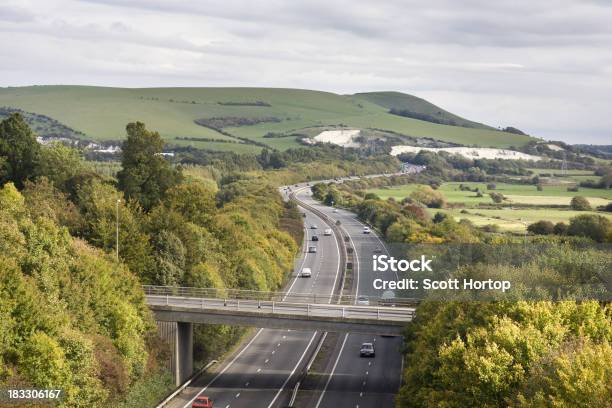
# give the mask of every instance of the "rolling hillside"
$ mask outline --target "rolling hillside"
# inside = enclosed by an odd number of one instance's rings
[[[471,121],[451,113],[421,98],[411,95],[398,92],[370,92],[368,93],[356,93],[354,97],[365,100],[388,109],[389,110],[395,110],[401,112],[408,112],[418,117],[428,117],[436,123],[449,124],[456,126],[480,129],[496,130],[495,128],[476,122]]]
[[[0,106],[20,109],[49,117],[94,140],[115,140],[123,138],[125,125],[131,121],[144,121],[149,128],[158,130],[169,143],[219,150],[230,150],[238,152],[258,151],[264,145],[284,150],[299,145],[297,138],[301,135],[314,135],[327,127],[344,126],[362,129],[377,128],[415,137],[427,137],[447,142],[488,147],[502,147],[519,146],[529,141],[530,137],[497,131],[453,115],[419,98],[399,93],[373,93],[348,96],[311,90],[255,88],[150,88],[138,89],[79,86],[34,86],[0,88]],[[427,113],[442,111],[443,116],[473,127],[449,126],[387,113],[391,105]],[[213,128],[196,124],[195,120],[205,123],[214,123]]]

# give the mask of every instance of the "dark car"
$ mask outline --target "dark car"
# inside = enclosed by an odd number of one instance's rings
[[[312,237],[312,241],[317,241],[319,240],[318,236],[314,235]]]
[[[209,397],[203,396],[198,396],[194,401],[192,404],[192,408],[213,408],[213,401]]]

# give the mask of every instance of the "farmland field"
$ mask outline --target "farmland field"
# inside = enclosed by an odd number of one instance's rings
[[[307,90],[259,88],[112,88],[81,86],[33,86],[0,88],[0,105],[49,116],[95,140],[118,140],[125,136],[125,125],[132,121],[142,121],[151,129],[157,130],[170,143],[220,150],[243,152],[261,150],[260,146],[238,143],[223,143],[207,140],[181,140],[177,138],[238,140],[212,129],[197,125],[194,120],[223,117],[246,118],[274,118],[275,122],[263,122],[242,126],[229,126],[223,130],[231,135],[246,138],[282,150],[300,145],[292,133],[312,133],[313,127],[344,125],[358,129],[379,128],[412,136],[427,137],[461,144],[500,147],[518,146],[526,143],[532,138],[490,129],[483,126],[476,128],[443,125],[389,114],[388,107],[395,99],[385,102],[387,95],[380,94],[371,102],[362,94],[354,96]],[[433,105],[408,99],[408,103],[414,103],[413,109],[430,109]],[[284,137],[264,138],[268,132],[277,133]]]
[[[545,205],[568,205],[573,196],[583,196],[591,200],[593,205],[603,205],[612,200],[612,190],[585,188],[579,188],[579,192],[569,192],[565,186],[544,186],[542,191],[538,191],[535,185],[496,183],[496,190],[487,190],[486,183],[464,182],[449,182],[442,185],[439,189],[444,195],[449,203],[463,203],[467,204],[492,203],[488,193],[494,191],[501,193],[510,199],[510,203]],[[409,196],[418,186],[412,184],[382,189],[372,189],[367,191],[377,194],[382,198],[392,197],[399,200]],[[469,191],[462,191],[458,188],[460,184],[473,188],[478,188],[483,193],[484,197],[476,197],[476,193]]]
[[[501,183],[496,183],[496,190],[487,190],[486,183],[464,182],[449,182],[441,185],[438,191],[442,192],[449,204],[454,205],[462,204],[466,207],[463,211],[458,208],[440,209],[429,209],[430,214],[440,211],[451,215],[458,220],[467,219],[479,226],[491,224],[497,224],[502,230],[515,231],[521,231],[525,229],[525,225],[543,219],[555,222],[562,221],[566,222],[571,218],[581,214],[594,213],[588,212],[573,211],[568,208],[553,208],[557,206],[569,206],[571,198],[575,196],[585,196],[593,207],[606,205],[612,202],[612,190],[580,188],[578,192],[568,192],[566,186],[544,186],[544,191],[537,191],[536,186]],[[386,188],[370,189],[366,192],[374,193],[383,199],[391,197],[400,200],[409,196],[419,185],[411,184]],[[479,204],[494,204],[488,193],[493,191],[501,193],[509,200],[504,201],[501,208],[479,208]],[[475,192],[469,191],[461,191],[459,187],[460,183],[471,188],[477,188],[483,193],[483,197],[477,197]],[[533,208],[512,207],[513,203],[534,206]],[[612,219],[612,214],[599,212],[600,214]]]
[[[569,219],[579,215],[588,214],[596,214],[604,216],[612,221],[612,214],[599,212],[585,211],[576,211],[560,209],[543,208],[541,209],[467,209],[468,213],[463,213],[458,209],[430,209],[428,210],[432,215],[439,211],[452,216],[458,221],[466,218],[478,226],[497,224],[501,230],[514,231],[525,231],[525,224],[530,224],[542,220],[547,220],[554,223],[561,222],[568,222]]]

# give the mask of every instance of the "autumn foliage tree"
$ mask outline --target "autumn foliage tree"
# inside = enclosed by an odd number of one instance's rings
[[[38,173],[38,168],[40,152],[40,146],[36,140],[35,136],[20,113],[15,113],[6,119],[0,122],[0,185],[10,181],[12,182],[19,188],[23,187],[25,181],[33,179]]]
[[[182,177],[181,171],[172,167],[165,159],[162,154],[164,142],[158,132],[147,130],[144,123],[140,122],[127,124],[127,138],[122,147],[122,169],[117,175],[119,188],[123,191],[128,199],[132,198],[138,201],[145,210],[151,209],[156,203],[160,201],[167,190],[181,181]]]

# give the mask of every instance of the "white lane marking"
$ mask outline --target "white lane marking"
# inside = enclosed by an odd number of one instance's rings
[[[349,335],[349,333],[346,333],[340,351],[337,356],[333,366],[330,375],[327,380],[324,388],[315,407],[318,408],[321,403],[326,392],[329,384],[335,372],[337,366],[340,360],[346,342]],[[359,295],[359,281],[360,273],[359,260],[359,256],[356,245],[354,243],[351,236],[347,230],[347,236],[348,236],[355,255],[354,259],[355,259],[357,273],[356,274],[356,287],[355,304],[357,298]]]
[[[261,372],[261,368],[258,368],[257,371],[257,373]]]
[[[322,401],[329,384],[334,374],[337,367],[339,361],[339,357],[338,357],[335,362],[332,368],[330,375],[327,380],[324,388],[323,391],[320,396],[315,407],[315,408],[319,407]],[[341,348],[338,355],[339,356],[341,355],[346,343],[348,336],[348,332],[345,336],[341,346]]]
[[[288,382],[295,372],[297,368],[301,363],[315,338],[318,332],[314,332],[309,342],[297,363],[290,374],[285,381],[268,406],[268,408],[271,408],[281,393]]]
[[[250,383],[251,382],[246,382],[245,385],[245,387],[248,387]]]
[[[239,398],[240,394],[240,392],[238,392],[235,397],[235,398]]]
[[[214,378],[199,391],[192,400],[190,400],[187,404],[182,407],[185,408],[189,408],[195,400],[198,397],[233,364],[248,348],[251,345],[264,329],[261,327],[255,335],[239,353],[225,366],[223,370],[218,373]]]
[[[386,246],[383,242],[373,230],[371,233],[371,236],[374,236],[379,242],[382,246],[382,248],[389,257],[390,254]],[[361,221],[357,218],[354,219],[362,225],[365,226],[367,225]],[[397,272],[398,271],[394,271],[397,280],[398,279],[399,279]]]
[[[308,252],[306,251],[302,260],[302,262],[296,275],[293,279],[293,281],[291,284],[282,300],[284,301],[288,295],[292,290],[293,287],[298,280],[300,274],[306,261],[307,255],[308,257]],[[304,244],[306,247],[308,246],[307,241],[308,243],[309,235],[308,228],[304,227],[306,238]]]
[[[199,396],[231,366],[248,348],[260,334],[265,329],[261,328],[256,334],[238,354],[225,366],[223,370],[218,373],[212,380],[197,393],[195,397],[186,404],[183,408],[189,408],[195,399]],[[297,364],[285,382],[272,401],[270,406],[273,404],[283,390],[289,380],[303,359],[315,336],[316,336],[317,332],[315,332],[309,343]],[[338,265],[336,275],[332,286],[331,293],[333,293],[333,290],[337,281],[340,270],[340,254],[337,240],[335,240],[336,248],[338,255]],[[294,277],[293,281],[288,289],[286,294],[283,298],[284,301],[288,296],[298,279],[299,275]],[[302,269],[309,252],[305,252],[298,274]],[[304,228],[306,237],[305,243],[306,247],[309,240],[309,231],[306,227]],[[280,347],[280,343],[278,343],[276,347]],[[271,352],[274,354],[275,350]]]
[[[266,365],[269,361],[269,359],[266,359],[265,362]]]

